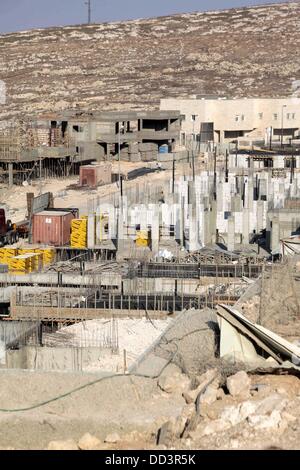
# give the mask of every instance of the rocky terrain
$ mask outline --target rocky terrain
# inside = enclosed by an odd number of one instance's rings
[[[300,41],[300,3],[283,3],[256,7],[188,14],[107,24],[71,26],[60,28],[39,29],[0,36],[0,80],[5,82],[7,90],[7,103],[1,107],[0,120],[48,110],[58,110],[78,106],[85,109],[151,108],[158,106],[160,98],[201,94],[227,95],[231,97],[254,96],[276,96],[296,94],[300,76],[300,58],[298,53]]]
[[[193,376],[192,380],[171,363],[156,380],[132,375],[107,378],[91,375],[32,372],[0,371],[3,390],[0,399],[0,418],[3,430],[0,434],[0,449],[98,450],[103,449],[266,449],[270,448],[299,449],[300,391],[300,378],[294,375],[248,374],[243,370],[226,377],[216,369],[208,369],[204,374]]]
[[[206,308],[199,316],[199,311],[191,310],[177,317],[129,370],[127,374],[98,371],[90,372],[0,369],[1,388],[0,399],[0,449],[47,449],[51,450],[130,449],[263,449],[270,448],[299,449],[300,437],[300,382],[299,368],[274,367],[269,360],[267,368],[248,369],[245,364],[232,363],[218,357],[215,348],[215,313]]]

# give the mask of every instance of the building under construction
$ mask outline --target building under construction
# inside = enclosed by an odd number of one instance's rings
[[[47,114],[39,116],[33,121],[24,121],[11,124],[0,132],[0,169],[2,178],[8,179],[9,185],[22,182],[37,177],[65,177],[79,173],[79,167],[84,163],[104,160],[108,161],[118,158],[119,154],[121,159],[134,162],[143,160],[148,161],[156,160],[159,148],[163,146],[167,152],[172,151],[179,140],[181,124],[180,113],[176,111],[114,112],[100,112],[90,113],[66,111],[58,114]]]

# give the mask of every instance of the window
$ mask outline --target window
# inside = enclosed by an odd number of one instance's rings
[[[73,125],[73,130],[77,132],[83,132],[84,129],[82,129],[84,128],[78,125]]]
[[[286,114],[287,120],[290,120],[290,113],[288,113]]]
[[[241,121],[244,121],[245,117],[242,113],[241,117]]]
[[[278,119],[278,114],[276,113],[273,114],[273,119],[276,120]]]
[[[187,133],[183,132],[181,134],[181,143],[184,147],[186,144],[186,134]]]
[[[259,113],[258,116],[260,120],[263,118],[263,113]]]
[[[235,117],[235,121],[238,122],[239,120],[239,116],[237,114]]]
[[[291,114],[293,121],[295,118],[295,113],[293,113]]]

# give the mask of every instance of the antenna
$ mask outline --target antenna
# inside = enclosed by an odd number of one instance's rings
[[[85,5],[87,5],[88,9],[88,24],[91,24],[91,0],[87,0],[86,2],[85,0]]]

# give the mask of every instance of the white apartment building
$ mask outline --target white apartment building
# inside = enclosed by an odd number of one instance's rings
[[[233,140],[244,138],[263,140],[267,142],[272,138],[272,142],[286,142],[300,136],[300,98],[283,98],[279,99],[259,98],[230,99],[224,98],[206,98],[196,97],[187,99],[173,98],[161,99],[160,110],[178,110],[183,116],[181,138],[181,142],[184,146],[187,139],[191,139],[194,134],[194,139],[202,142],[213,141],[217,143],[229,142]]]

